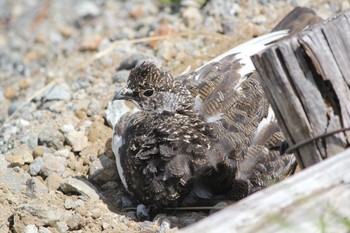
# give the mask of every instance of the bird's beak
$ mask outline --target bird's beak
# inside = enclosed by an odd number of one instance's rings
[[[132,98],[133,96],[133,91],[130,89],[126,87],[122,88],[121,90],[117,91],[112,100],[112,101],[119,100],[128,100]]]

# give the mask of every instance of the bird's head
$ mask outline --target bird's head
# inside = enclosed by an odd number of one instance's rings
[[[189,92],[183,88],[179,88],[179,85],[175,83],[173,76],[170,72],[156,66],[156,64],[152,62],[145,62],[140,65],[131,71],[127,81],[127,85],[116,93],[112,100],[126,100],[134,102],[143,110],[169,111],[173,111],[182,106],[178,105],[189,96]]]

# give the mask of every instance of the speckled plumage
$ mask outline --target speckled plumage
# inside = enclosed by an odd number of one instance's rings
[[[117,161],[118,171],[125,187],[138,202],[155,207],[199,205],[211,205],[223,200],[238,200],[285,177],[295,160],[293,155],[280,155],[278,148],[283,142],[284,138],[264,94],[259,78],[248,58],[252,53],[251,48],[263,49],[272,42],[286,35],[286,32],[277,32],[257,39],[232,51],[189,74],[184,74],[177,78],[173,77],[170,72],[158,67],[154,63],[146,62],[132,70],[125,88],[116,93],[114,100],[122,99],[132,101],[140,107],[141,111],[124,115],[115,126],[112,145]]]

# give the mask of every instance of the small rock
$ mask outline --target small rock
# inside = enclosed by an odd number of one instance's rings
[[[45,154],[43,153],[50,153],[50,149],[44,146],[38,146],[34,148],[32,153],[34,158],[41,157]]]
[[[99,219],[97,218],[101,217],[102,214],[100,209],[99,208],[96,208],[92,209],[91,213],[92,213],[91,217],[94,219]]]
[[[258,25],[262,25],[266,23],[267,19],[268,18],[264,15],[260,15],[256,16],[252,18],[252,22]]]
[[[23,134],[20,136],[20,140],[22,144],[26,144],[27,145],[31,148],[34,148],[38,146],[38,137],[36,133],[30,131],[25,134]]]
[[[173,27],[168,25],[169,24],[160,24],[158,28],[153,32],[152,33],[153,36],[162,36],[169,35],[177,33],[176,32]],[[152,40],[154,41],[150,41],[149,43],[152,49],[156,48],[158,45],[160,41],[158,40]]]
[[[96,4],[92,1],[79,1],[79,2],[75,7],[76,15],[80,18],[92,17],[96,17],[100,15],[101,13],[101,11]]]
[[[131,207],[133,203],[132,202],[130,198],[125,196],[122,196],[121,201],[122,206],[123,208],[130,207]]]
[[[76,208],[77,207],[84,207],[85,205],[84,201],[79,199],[80,200],[75,201]]]
[[[21,105],[22,103],[19,101],[15,101],[17,100],[13,101],[12,101],[9,106],[7,111],[8,115],[12,115]]]
[[[71,124],[65,124],[60,127],[60,131],[63,133],[68,133],[74,130],[74,126]]]
[[[15,171],[15,169],[11,168],[6,168],[0,172],[0,181],[1,187],[7,187],[11,192],[16,193],[20,192],[21,190],[22,185],[26,183],[27,179],[26,177],[25,177],[21,174]]]
[[[59,100],[69,100],[71,99],[70,90],[69,92],[69,87],[68,85],[63,83],[64,84],[60,84],[56,85],[49,90],[44,97],[44,101]]]
[[[41,170],[42,174],[46,177],[50,175],[50,174],[54,172],[62,175],[65,171],[66,160],[65,158],[56,156],[50,153],[43,155],[43,165]]]
[[[39,227],[39,233],[52,233],[50,230],[45,227],[41,227],[43,226]]]
[[[68,158],[70,154],[70,151],[66,148],[64,149],[59,150],[55,152],[54,151],[54,155],[59,156],[64,158]]]
[[[188,26],[190,28],[195,28],[195,26],[200,25],[203,21],[203,17],[200,12],[198,8],[192,7],[188,7],[182,12],[182,16],[187,27]]]
[[[97,184],[101,185],[109,181],[113,180],[118,176],[115,161],[107,157],[108,156],[104,154],[90,164],[89,174],[90,180]]]
[[[60,186],[63,181],[62,177],[57,173],[55,172],[51,173],[46,179],[47,187],[51,190],[57,190]]]
[[[36,176],[41,170],[41,169],[43,166],[43,159],[42,157],[38,157],[30,164],[29,169],[29,174],[33,175],[31,176]]]
[[[57,231],[61,233],[67,232],[69,229],[66,222],[57,222],[56,227]]]
[[[78,214],[74,214],[71,218],[68,219],[67,224],[68,227],[70,231],[77,230],[78,230],[82,227],[83,223],[82,219]]]
[[[26,194],[30,197],[38,197],[44,195],[42,194],[48,193],[48,189],[42,181],[36,177],[33,177],[27,181],[26,186],[27,186],[26,190]]]
[[[93,122],[89,128],[88,133],[88,140],[91,142],[96,142],[100,140],[102,144],[103,143],[106,142],[111,136],[112,135],[112,131],[110,127],[106,126],[103,119],[102,118],[99,120],[97,120]],[[95,145],[94,147],[96,147]],[[101,150],[100,148],[99,150]]]
[[[149,208],[142,204],[140,204],[137,206],[136,213],[137,217],[140,221],[147,220],[150,218],[149,214],[150,208]]]
[[[13,100],[18,94],[17,90],[15,88],[11,87],[7,88],[4,92],[5,99],[6,98],[10,100]]]
[[[108,182],[104,184],[101,186],[102,190],[109,190],[114,189],[118,187],[118,183],[113,181],[108,181]]]
[[[64,216],[63,212],[56,206],[52,205],[48,205],[45,203],[37,203],[41,201],[39,200],[35,201],[37,202],[28,203],[20,205],[16,210],[14,217],[14,223],[18,222],[27,223],[29,224],[35,221],[37,225],[46,226],[55,226],[57,222],[61,220]]]
[[[102,36],[98,35],[95,36],[87,39],[82,42],[80,47],[80,51],[88,51],[92,52],[97,50],[98,49],[101,42],[103,38]]]
[[[81,151],[87,147],[88,143],[88,139],[84,132],[80,131],[74,131],[76,130],[68,132],[65,136],[66,136],[66,142],[73,147],[74,148],[72,148],[74,152],[78,152]]]
[[[29,224],[31,225],[27,225],[24,230],[24,233],[38,233],[38,228],[33,224]]]
[[[168,41],[164,40],[165,41],[160,42],[157,47],[156,53],[157,57],[160,57],[166,60],[172,60],[172,58],[176,55],[175,53],[174,44]]]
[[[100,104],[97,100],[93,98],[90,102],[88,106],[87,113],[88,116],[92,116],[97,115],[101,113],[101,108]]]
[[[19,87],[22,89],[27,89],[29,86],[30,85],[28,80],[26,79],[20,79],[19,82]]]
[[[33,161],[33,157],[30,149],[27,145],[23,144],[9,151],[4,154],[5,159],[9,162],[11,166],[21,166],[27,163],[31,163]]]
[[[113,83],[117,82],[120,83],[126,83],[127,80],[130,72],[127,70],[120,70],[115,73],[114,73],[112,77]]]
[[[108,228],[110,225],[108,223],[104,222],[102,224],[102,229],[104,230],[108,229]]]
[[[169,231],[171,228],[171,223],[168,219],[164,219],[161,223],[160,226],[159,233],[164,233],[169,232]]]
[[[60,188],[64,193],[69,194],[78,194],[83,196],[84,197],[92,199],[99,199],[98,191],[97,190],[89,181],[85,180],[83,181],[76,178],[70,177],[65,179],[64,179],[62,184],[61,184]]]
[[[66,198],[64,202],[64,206],[67,210],[72,209],[74,209],[76,206],[75,202],[69,198]]]
[[[60,149],[63,148],[63,144],[65,139],[62,133],[57,130],[55,130],[54,126],[50,125],[51,126],[46,127],[40,132],[38,137],[39,145],[47,145],[47,147],[52,147],[56,149]]]

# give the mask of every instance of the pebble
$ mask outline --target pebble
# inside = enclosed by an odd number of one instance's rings
[[[64,179],[62,185],[61,183],[60,188],[64,193],[69,194],[78,194],[83,196],[84,197],[92,199],[99,199],[99,197],[97,189],[87,180],[80,180],[76,178],[71,177],[67,177],[69,178]]]
[[[55,152],[54,153],[55,156],[59,156],[64,158],[68,158],[71,152],[66,148],[59,150]]]
[[[45,227],[41,227],[43,226],[39,227],[39,233],[52,233],[50,230]]]
[[[203,17],[199,11],[199,9],[195,7],[188,7],[182,12],[182,16],[187,27],[191,28],[195,28],[195,27],[203,22]]]
[[[78,2],[75,7],[76,15],[80,18],[92,17],[96,17],[100,15],[101,13],[101,11],[96,4],[92,1],[83,0]]]
[[[9,88],[7,88],[4,92],[5,99],[6,98],[10,100],[13,100],[18,94],[17,90],[15,88],[11,87]]]
[[[105,222],[102,223],[102,228],[103,230],[107,230],[109,227],[111,225]]]
[[[55,226],[64,216],[63,212],[55,206],[48,206],[47,204],[43,203],[38,203],[39,201],[36,202],[23,204],[19,206],[16,212],[14,217],[15,221],[21,219],[19,220],[23,222],[21,223],[25,223],[28,221],[32,222],[37,220],[36,224],[42,226]],[[28,214],[32,216],[34,218],[30,218],[29,219]]]
[[[120,83],[126,83],[128,76],[129,78],[129,73],[131,73],[127,70],[119,70],[115,72],[112,77],[113,83],[117,82]]]
[[[88,139],[84,132],[72,130],[65,134],[65,139],[67,143],[71,146],[72,146],[72,150],[75,152],[77,152],[81,151],[87,147],[88,143]]]
[[[93,52],[97,50],[98,50],[99,46],[103,39],[104,38],[99,35],[97,35],[90,38],[90,37],[83,41],[82,42],[80,47],[80,51],[84,52],[85,51]]]
[[[149,214],[150,208],[149,208],[142,204],[138,204],[140,205],[137,205],[136,214],[137,218],[141,221],[142,221],[146,220],[150,218]]]
[[[95,208],[91,211],[92,215],[90,216],[94,219],[97,219],[101,217],[102,214],[100,209],[96,207],[97,208]]]
[[[24,230],[23,233],[38,233],[38,228],[33,224],[29,224],[31,225],[27,225]]]
[[[168,61],[173,59],[172,58],[176,55],[175,54],[174,44],[171,42],[165,40],[161,42],[160,42],[157,47],[156,50],[156,56]]]
[[[48,148],[44,146],[38,146],[34,148],[32,152],[34,158],[41,157],[45,154],[43,153],[49,153],[51,152],[50,148]]]
[[[45,145],[50,148],[51,147],[53,147],[55,149],[59,149],[63,148],[63,145],[65,138],[63,134],[57,130],[55,130],[55,126],[51,125],[49,125],[43,129],[39,134],[38,137],[38,141],[39,145]]]
[[[20,141],[22,144],[26,144],[27,145],[31,148],[36,148],[34,147],[38,146],[38,137],[36,133],[34,132],[27,132],[29,133],[20,135]]]
[[[101,189],[104,190],[110,190],[114,189],[118,187],[118,183],[114,181],[109,181],[107,182],[101,186]]]
[[[6,187],[13,193],[17,193],[21,191],[21,189],[22,185],[26,183],[26,179],[24,179],[23,175],[15,171],[16,170],[11,168],[7,168],[3,170],[2,170],[0,174],[0,181],[1,187]]]
[[[122,196],[121,201],[121,203],[123,208],[130,207],[131,207],[133,203],[130,198],[126,196]]]
[[[31,176],[36,176],[41,170],[43,166],[43,158],[41,157],[36,157],[33,162],[29,165],[29,174],[33,175]]]
[[[92,162],[90,166],[89,173],[90,180],[99,185],[105,184],[107,182],[113,180],[117,177],[118,177],[116,165],[114,160],[110,159],[107,155],[103,154],[96,160]]]
[[[28,164],[32,162],[33,161],[33,157],[30,148],[26,145],[24,144],[9,151],[4,154],[5,159],[9,162],[11,166],[19,166],[23,165],[27,163]]]
[[[74,126],[73,125],[69,123],[70,124],[63,124],[60,128],[61,132],[64,133],[68,133],[74,130]]]
[[[67,220],[67,225],[70,231],[79,230],[81,227],[82,229],[83,219],[78,214],[74,214],[72,217]]]
[[[67,84],[63,83],[64,84],[59,84],[54,86],[46,93],[44,97],[44,101],[59,100],[70,100],[71,98],[69,87]]]
[[[22,103],[19,101],[12,101],[9,106],[7,111],[8,115],[12,115],[21,105]]]
[[[51,190],[58,190],[58,189],[60,186],[63,180],[61,176],[57,173],[56,172],[52,172],[46,179],[45,182],[46,180],[47,187]]]
[[[66,167],[66,159],[62,157],[55,156],[54,154],[48,153],[43,156],[43,165],[41,169],[41,173],[42,173],[44,177],[48,177],[51,174],[55,172],[61,175],[65,172]]]
[[[38,178],[37,177],[33,177],[27,181],[26,186],[26,194],[30,197],[39,197],[43,195],[44,194],[48,193],[48,189],[44,183]]]
[[[99,101],[98,101],[95,99],[91,99],[90,103],[88,104],[87,113],[88,116],[94,116],[100,114],[102,109],[101,108]]]
[[[168,219],[164,219],[161,223],[160,226],[159,233],[167,233],[171,228],[171,223]]]
[[[76,206],[75,202],[71,199],[70,198],[66,198],[64,202],[64,206],[67,210],[72,209],[74,209]]]
[[[69,228],[66,222],[57,222],[56,225],[56,227],[55,227],[59,233],[63,233],[68,231],[69,229]]]
[[[80,200],[75,201],[76,208],[77,207],[84,207],[85,205],[84,201],[79,199]]]

